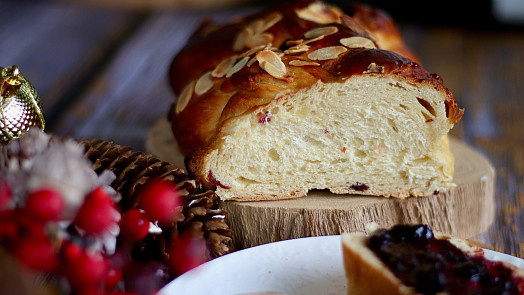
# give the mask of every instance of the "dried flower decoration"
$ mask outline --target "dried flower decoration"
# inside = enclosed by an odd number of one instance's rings
[[[52,138],[39,129],[32,128],[24,135],[5,146],[0,146],[0,165],[3,169],[0,176],[6,179],[12,185],[13,200],[11,206],[24,203],[27,195],[31,192],[42,187],[49,187],[54,188],[64,196],[66,205],[65,216],[73,216],[84,200],[85,196],[95,188],[101,186],[108,188],[115,177],[112,172],[106,171],[99,176],[92,170],[90,161],[83,158],[84,150],[82,146],[72,139],[57,140]],[[113,195],[116,201],[116,192],[113,191]]]

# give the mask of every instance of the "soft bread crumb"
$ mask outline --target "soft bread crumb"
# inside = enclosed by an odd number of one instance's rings
[[[445,191],[452,187],[453,160],[446,134],[452,126],[446,115],[444,99],[431,83],[414,86],[394,76],[378,75],[374,78],[358,75],[351,77],[343,83],[323,83],[319,81],[311,87],[294,93],[285,92],[279,95],[269,104],[225,123],[218,135],[219,139],[207,149],[198,166],[198,173],[204,175],[211,173],[221,185],[217,186],[217,193],[224,199],[249,200],[295,197],[305,195],[310,189],[326,189],[339,194],[355,193],[405,198],[411,196],[426,196]]]

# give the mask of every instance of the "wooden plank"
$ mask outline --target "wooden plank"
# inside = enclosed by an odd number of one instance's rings
[[[496,192],[496,213],[493,226],[488,230],[487,235],[484,239],[490,241],[495,249],[504,249],[504,252],[524,258],[524,186],[523,182],[524,178],[524,143],[514,142],[513,146],[510,141],[500,142],[483,139],[479,139],[474,142],[497,163]]]
[[[450,29],[435,29],[425,30],[417,28],[410,30],[408,42],[415,46],[415,51],[420,53],[425,67],[440,74],[454,94],[460,106],[466,109],[463,120],[457,124],[453,131],[489,158],[496,168],[496,183],[495,188],[496,204],[495,219],[493,224],[486,233],[479,235],[474,239],[510,254],[524,257],[524,159],[524,121],[522,117],[524,110],[524,101],[522,97],[524,90],[524,33],[520,31],[478,31]]]
[[[249,1],[243,0],[150,0],[146,1],[140,0],[113,0],[109,1],[105,0],[67,0],[69,1],[81,3],[88,3],[92,5],[111,7],[116,7],[128,9],[168,9],[181,8],[206,9],[224,7],[234,7]]]
[[[87,138],[102,138],[123,145],[131,146],[137,150],[143,150],[148,130],[156,119],[167,116],[169,107],[174,101],[174,97],[168,85],[167,77],[168,67],[173,57],[184,44],[191,33],[207,14],[204,12],[188,11],[186,12],[170,12],[158,13],[151,16],[129,41],[124,46],[105,71],[94,82],[78,103],[66,112],[58,124],[56,130],[56,134]],[[221,19],[230,17],[239,12],[230,12],[217,15]]]
[[[524,85],[521,81],[524,77],[524,35],[520,33],[481,32],[474,34],[469,34],[465,40],[464,55],[464,78],[472,77],[463,81],[465,86],[463,101],[470,112],[464,118],[464,129],[465,139],[487,155],[495,164],[497,174],[496,183],[496,217],[493,226],[488,230],[487,239],[492,242],[495,248],[500,248],[513,255],[524,257],[524,248],[522,242],[524,238],[524,205],[522,201],[524,197],[524,174],[522,170],[524,145],[524,122],[522,118],[524,107],[522,96],[524,92]]]
[[[44,110],[48,121],[56,116],[56,110],[63,101],[64,97],[75,91],[90,72],[106,55],[108,51],[136,18],[136,14],[115,10],[91,8],[77,5],[68,5],[51,2],[40,2],[10,1],[0,3],[0,18],[3,24],[0,28],[0,39],[3,43],[0,47],[1,66],[8,66],[17,64],[26,78],[33,84],[42,98]]]

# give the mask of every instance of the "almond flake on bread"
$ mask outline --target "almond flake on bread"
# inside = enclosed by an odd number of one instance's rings
[[[205,87],[199,87],[185,105],[172,114],[172,127],[180,148],[185,155],[189,172],[225,200],[267,200],[299,197],[314,189],[327,189],[337,194],[355,193],[390,197],[427,196],[452,188],[454,159],[449,149],[447,133],[462,116],[453,98],[438,76],[427,72],[414,61],[388,50],[386,38],[377,39],[378,32],[361,33],[366,28],[365,21],[348,20],[325,24],[326,13],[341,21],[338,9],[313,4],[277,10],[283,15],[269,27],[256,25],[257,18],[246,20],[244,25],[250,28],[261,28],[274,35],[273,44],[267,44],[263,50],[247,50],[242,53],[228,49],[221,60],[210,60],[208,67],[198,75],[187,73],[185,79],[205,81]],[[246,30],[236,24],[203,38],[212,43],[227,32],[236,30],[240,35]],[[180,59],[191,56],[183,50],[172,64],[181,64]],[[245,55],[232,66],[232,56]],[[288,34],[301,31],[290,39]],[[202,72],[212,71],[203,79]],[[394,42],[397,49],[401,41]],[[224,68],[229,68],[224,77]]]

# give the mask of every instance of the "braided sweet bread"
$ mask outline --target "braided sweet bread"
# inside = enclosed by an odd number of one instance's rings
[[[263,200],[302,197],[311,189],[328,189],[335,193],[356,193],[400,197],[429,195],[452,188],[453,160],[446,134],[462,116],[452,95],[444,86],[441,78],[422,69],[411,52],[405,46],[392,21],[384,14],[363,6],[357,6],[350,17],[337,8],[317,1],[299,1],[266,11],[233,24],[218,28],[203,26],[173,61],[170,74],[173,88],[179,97],[171,112],[172,130],[184,155],[189,172],[209,188],[215,188],[220,198],[239,200]]]

